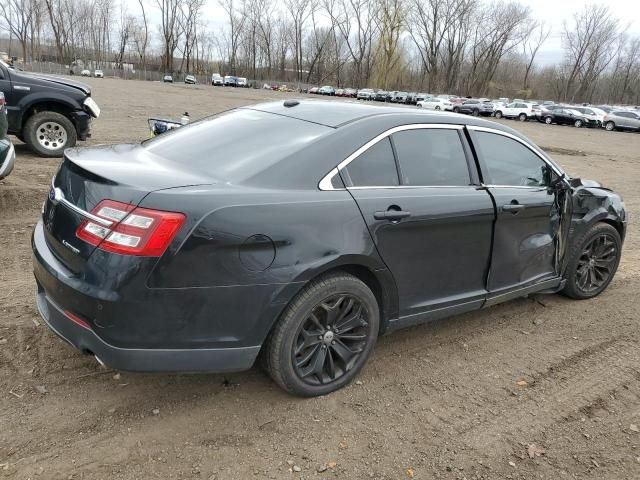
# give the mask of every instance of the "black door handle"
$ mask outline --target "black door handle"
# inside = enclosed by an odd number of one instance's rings
[[[407,211],[390,209],[386,211],[378,211],[374,213],[374,218],[377,220],[381,220],[398,221],[405,218],[410,217],[411,213]]]
[[[503,211],[512,213],[513,214],[517,214],[517,213],[525,208],[525,205],[520,204],[516,203],[510,203],[512,204],[503,205],[502,208]]]

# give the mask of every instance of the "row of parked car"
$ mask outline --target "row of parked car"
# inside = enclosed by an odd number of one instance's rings
[[[336,89],[330,86],[309,88],[309,94],[350,97],[365,101],[375,101],[414,105],[421,108],[439,111],[448,111],[476,116],[492,116],[496,118],[517,119],[521,121],[536,120],[547,124],[570,125],[577,127],[602,127],[609,131],[616,130],[629,130],[640,131],[640,109],[618,106],[564,105],[549,101],[535,101],[503,98],[495,99],[458,97],[450,95],[432,95],[425,93],[377,90],[367,88],[358,90],[348,88],[344,89]]]

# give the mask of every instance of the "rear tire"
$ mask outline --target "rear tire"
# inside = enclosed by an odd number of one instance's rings
[[[504,116],[503,115],[501,111],[497,111],[496,113],[495,111],[495,118],[500,119]]]
[[[475,109],[472,112],[472,116],[477,117],[481,114],[480,113],[479,110]]]
[[[441,110],[441,107],[440,106],[435,106],[435,110],[439,110],[437,111]]]
[[[582,120],[577,120],[574,122],[574,126],[577,128],[581,128],[583,125],[583,124]]]
[[[547,125],[553,124],[552,123],[552,117],[546,117],[544,121]]]
[[[50,111],[45,111],[34,114],[30,117],[25,124],[23,131],[24,141],[36,154],[42,157],[51,158],[61,157],[65,149],[75,146],[77,139],[77,133],[74,125],[67,117],[59,113]]]
[[[367,360],[377,340],[380,318],[377,300],[367,285],[354,276],[340,272],[321,277],[311,282],[288,305],[270,334],[264,347],[264,357],[267,370],[278,385],[291,394],[308,397],[323,395],[343,387],[355,377]]]
[[[453,110],[454,113],[459,113],[459,109],[460,111],[459,107],[454,107]]]
[[[586,299],[595,297],[605,290],[615,275],[620,261],[622,242],[618,231],[611,225],[601,222],[594,225],[580,238],[570,246],[569,258],[565,274],[566,284],[562,292],[568,297],[576,299]]]
[[[523,113],[521,113],[520,115],[519,113],[518,119],[523,122],[527,120],[527,115]]]

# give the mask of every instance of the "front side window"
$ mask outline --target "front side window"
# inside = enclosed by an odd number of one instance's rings
[[[507,186],[527,186],[536,187],[549,185],[551,170],[543,160],[531,150],[519,142],[503,135],[483,132],[474,132],[474,145],[481,160],[485,184]]]
[[[355,187],[396,186],[399,184],[397,171],[393,152],[389,138],[386,137],[372,146],[351,162],[341,172],[347,177],[346,183]]]
[[[470,178],[465,153],[457,130],[447,129],[417,129],[397,132],[392,137],[398,159],[403,185],[424,186],[465,186],[470,184]]]

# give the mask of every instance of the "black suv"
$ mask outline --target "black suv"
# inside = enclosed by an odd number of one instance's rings
[[[494,113],[494,108],[493,104],[476,99],[469,99],[464,102],[460,105],[454,106],[454,112],[458,113],[469,114],[476,116],[490,116]]]
[[[6,109],[6,103],[4,95],[0,90],[0,179],[2,179],[8,175],[12,171],[15,160],[15,154],[12,143],[6,138],[8,125]]]
[[[0,61],[0,92],[4,93],[8,114],[8,133],[15,135],[29,146],[34,152],[43,157],[61,157],[64,150],[75,145],[77,140],[86,140],[90,135],[91,120],[98,117],[100,113],[99,107],[91,97],[91,91],[88,85],[58,77],[22,72],[11,68],[6,64]]]

